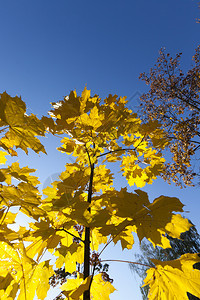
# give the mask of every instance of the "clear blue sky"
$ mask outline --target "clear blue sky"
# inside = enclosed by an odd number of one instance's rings
[[[196,24],[196,18],[200,17],[200,9],[198,9],[198,1],[186,0],[170,0],[166,1],[146,0],[135,1],[131,0],[122,1],[116,0],[99,1],[39,0],[30,1],[24,0],[1,1],[0,8],[0,92],[6,91],[13,96],[17,94],[22,96],[28,107],[28,112],[34,112],[40,116],[47,113],[50,107],[49,102],[57,101],[74,89],[80,92],[86,84],[89,89],[103,97],[109,93],[113,93],[131,98],[137,91],[141,93],[146,90],[146,85],[138,80],[139,73],[148,70],[155,62],[160,48],[164,47],[172,54],[183,52],[183,62],[186,67],[190,66],[194,50],[199,43],[200,31],[200,24]],[[199,209],[199,187],[180,190],[159,180],[152,185],[144,188],[149,194],[152,200],[161,194],[179,197],[190,211],[187,215],[197,226],[200,232]],[[31,158],[22,155],[21,165],[27,165],[37,168],[43,184],[50,175],[61,172],[67,157],[62,155],[57,157],[54,148],[59,144],[51,138],[44,140],[49,157],[32,154]],[[125,299],[133,299],[140,300],[141,298],[134,284],[135,279],[126,267],[112,265],[112,275],[119,291],[111,297],[112,300]],[[130,256],[125,252],[122,257],[129,259],[133,256],[133,251]],[[113,249],[107,256],[115,255]],[[132,101],[131,106],[137,105],[137,101]],[[120,253],[116,250],[116,256]]]

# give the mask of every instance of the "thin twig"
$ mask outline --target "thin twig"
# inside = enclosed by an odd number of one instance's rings
[[[97,263],[96,261],[95,261],[92,273],[90,282],[88,290],[90,290],[93,279],[95,270]]]
[[[137,262],[135,262],[123,260],[107,259],[109,260],[105,259],[107,260],[101,260],[101,262],[119,262],[128,263],[141,265],[147,267],[152,267],[152,266]]]
[[[137,150],[137,149],[139,146],[143,141],[145,137],[145,135],[141,140],[136,147],[132,148],[134,149],[128,148],[124,149],[124,148],[113,150],[107,152],[99,155],[99,156],[96,157],[98,158],[104,156],[108,154],[114,153],[120,151],[133,151]]]
[[[197,146],[197,147],[193,149],[194,153],[199,147],[200,149],[200,145]]]
[[[132,149],[129,148],[125,149],[121,148],[123,149],[118,149],[109,151],[105,153],[98,155],[97,158],[104,156],[108,154],[114,153],[120,151],[134,151],[135,149],[136,148]]]
[[[87,148],[85,144],[85,146],[86,152],[88,156],[90,167],[92,166],[92,165],[89,153]]]
[[[65,229],[63,228],[59,229],[56,229],[56,231],[63,231],[67,233],[77,239],[84,243],[85,243],[81,238],[76,236]]]

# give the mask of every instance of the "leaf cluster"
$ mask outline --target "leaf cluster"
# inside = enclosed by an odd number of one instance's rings
[[[0,100],[1,109],[2,143],[0,163],[4,165],[0,172],[1,176],[0,195],[0,249],[1,257],[0,266],[1,276],[0,295],[2,300],[6,299],[33,300],[36,294],[38,299],[45,299],[49,287],[49,278],[56,274],[55,267],[71,274],[76,274],[76,278],[69,279],[61,285],[62,294],[65,299],[109,299],[109,294],[115,291],[106,269],[102,269],[101,254],[110,243],[120,242],[122,249],[131,249],[134,243],[132,232],[136,232],[140,240],[147,238],[154,246],[159,245],[164,248],[170,247],[166,234],[176,238],[180,237],[181,232],[188,230],[191,224],[175,212],[183,212],[183,205],[178,198],[161,196],[150,203],[147,193],[140,190],[131,191],[126,188],[116,190],[113,184],[114,175],[108,167],[108,163],[120,162],[120,171],[127,181],[129,186],[143,187],[146,183],[150,183],[163,172],[164,160],[160,152],[167,142],[165,135],[157,121],[143,124],[136,114],[127,108],[125,98],[110,95],[102,101],[97,95],[91,97],[90,91],[85,88],[80,97],[74,91],[58,103],[53,103],[50,115],[39,120],[34,116],[26,116],[25,105],[20,98],[13,98],[4,93]],[[34,170],[27,167],[20,167],[17,162],[7,166],[5,156],[16,154],[17,147],[28,153],[28,147],[36,152],[45,151],[36,135],[43,136],[48,132],[60,136],[62,145],[57,149],[76,158],[75,163],[67,163],[58,180],[53,182],[51,187],[44,189],[44,198],[38,191],[38,178],[32,175]],[[158,285],[164,283],[156,280],[158,276],[165,276],[170,269],[173,285],[182,282],[184,272],[191,271],[192,265],[198,261],[197,257],[187,255],[179,262],[169,262],[164,265],[160,262],[155,262],[155,268],[150,268],[146,282],[150,286],[154,296]],[[16,227],[15,221],[17,213],[30,217],[29,227]],[[47,252],[53,255],[55,262],[54,268],[44,256]],[[13,130],[18,132],[15,139],[12,134]],[[199,273],[195,275],[199,283]],[[19,106],[18,112],[15,105]],[[187,291],[194,291],[188,288]],[[172,293],[170,288],[170,298]]]

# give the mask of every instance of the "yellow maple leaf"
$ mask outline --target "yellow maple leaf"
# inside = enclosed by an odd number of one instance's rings
[[[178,198],[172,197],[160,196],[147,206],[147,208],[142,210],[138,212],[135,225],[137,226],[137,233],[140,240],[141,240],[145,237],[151,241],[154,245],[158,245],[165,248],[167,247],[166,238],[163,238],[163,234],[166,232],[165,227],[171,220],[173,215],[173,211],[178,212],[182,212],[183,205]],[[180,228],[182,228],[182,232],[184,231],[185,223],[183,227],[180,223]],[[173,230],[171,227],[171,232],[173,235]]]
[[[12,178],[29,183],[35,186],[39,184],[38,177],[29,174],[37,171],[34,169],[30,169],[28,166],[20,168],[18,162],[15,162],[6,168],[1,170],[3,174],[5,177],[5,182],[9,184],[11,184],[12,180]]]
[[[85,87],[81,95],[81,107],[80,109],[82,113],[84,113],[86,105],[90,97],[91,92],[89,89],[88,91],[86,87]]]
[[[40,222],[30,223],[29,224],[29,225],[32,230],[30,230],[29,234],[26,239],[26,241],[32,242],[27,246],[26,250],[29,256],[33,258],[37,255],[37,262],[39,259],[43,254],[46,249],[51,250],[49,251],[54,250],[59,243],[62,237],[60,234],[60,232],[55,229],[47,218],[45,221],[40,219]]]
[[[62,292],[66,297],[66,299],[71,300],[81,300],[83,296],[84,291],[88,290],[89,286],[90,286],[91,276],[87,277],[84,281],[79,274],[78,278],[74,279],[69,279],[65,284],[60,287],[64,291]],[[98,299],[106,300],[110,299],[109,295],[115,291],[115,289],[111,283],[107,281],[104,281],[101,273],[94,276],[92,281],[91,288],[91,296],[93,300],[100,300]]]
[[[5,156],[8,155],[8,153],[4,151],[0,151],[0,164],[5,164],[7,159],[6,160]]]
[[[181,233],[184,232],[188,231],[193,225],[187,220],[189,219],[184,218],[179,214],[175,214],[177,215],[173,215],[170,223],[168,223],[165,227],[166,232],[172,237],[175,238],[180,238]]]
[[[111,298],[108,296],[116,290],[113,285],[109,282],[108,281],[104,281],[102,277],[102,273],[95,275],[93,279],[91,287],[91,291],[92,299],[95,300],[100,300],[98,299],[107,300]]]
[[[157,245],[166,248],[170,246],[169,242],[165,234],[166,233],[172,236],[180,237],[180,233],[189,230],[190,226],[188,221],[179,215],[175,216],[173,212],[183,212],[183,205],[178,198],[172,197],[161,196],[157,198],[151,204],[146,193],[140,190],[136,190],[135,193],[128,193],[126,187],[119,192],[117,191],[109,191],[103,194],[100,198],[102,201],[95,199],[95,201],[101,205],[106,206],[112,216],[118,219],[109,219],[112,221],[107,223],[100,229],[100,233],[104,235],[109,235],[109,233],[114,236],[120,233],[126,227],[131,225],[136,227],[136,231],[140,241],[145,237],[151,241],[154,246]],[[116,220],[120,222],[116,223]]]
[[[104,192],[107,190],[109,190],[113,183],[113,174],[109,171],[111,170],[107,169],[105,165],[100,165],[96,167],[95,170],[93,182],[93,191],[97,192],[101,191]]]
[[[13,186],[2,186],[1,189],[2,201],[5,205],[10,207],[13,206],[20,206],[20,210],[24,213],[37,219],[40,216],[44,215],[44,211],[42,209],[38,207],[41,202],[40,196],[37,188],[32,185],[32,184],[24,182],[20,182],[17,187]]]
[[[99,231],[99,229],[95,228],[93,228],[91,232],[91,247],[94,252],[94,250],[98,251],[99,245],[103,243],[104,245],[107,241],[107,236],[102,235]]]
[[[82,298],[84,291],[88,290],[90,284],[91,278],[91,276],[87,277],[84,281],[78,273],[78,277],[75,279],[68,279],[67,282],[62,285],[61,288],[63,292],[62,293],[67,297],[64,299],[73,300],[79,300],[84,298]]]
[[[22,242],[16,243],[14,247],[4,242],[0,242],[0,256],[1,254],[0,269],[1,275],[8,280],[3,280],[1,288],[6,290],[7,296],[11,296],[11,294],[15,296],[19,288],[18,300],[33,300],[36,292],[40,295],[40,299],[43,300],[46,296],[47,291],[49,287],[48,279],[53,273],[52,267],[50,266],[48,261],[38,264],[32,259],[28,256],[25,248]],[[43,291],[41,292],[39,285],[42,283],[43,285]],[[9,280],[11,284],[9,289],[7,288]],[[13,280],[11,278],[8,273],[12,276]],[[3,299],[10,299],[8,298],[2,298]],[[40,280],[37,279],[40,278]]]
[[[179,259],[172,261],[167,261],[163,262],[156,260],[152,260],[156,267],[151,269],[147,270],[147,276],[144,281],[146,283],[143,285],[149,285],[150,288],[148,296],[148,300],[171,300],[178,299],[188,300],[187,292],[197,297],[200,297],[200,270],[193,268],[194,264],[200,262],[200,257],[196,254],[184,254]]]
[[[5,136],[1,138],[1,146],[9,151],[10,147],[12,149],[14,146],[23,150],[28,154],[28,148],[30,148],[37,153],[42,152],[46,153],[44,147],[36,136],[44,136],[45,128],[43,124],[35,115],[31,114],[30,116],[26,115],[26,106],[22,99],[18,97],[13,97],[9,96],[5,91],[1,96],[0,101],[0,118],[4,123],[5,125],[9,126],[8,130],[5,135]]]
[[[72,241],[69,242],[67,241],[72,239],[68,237],[64,240],[62,240],[62,244],[61,247],[57,248],[54,255],[57,257],[58,257],[56,261],[56,267],[59,268],[61,268],[64,263],[67,271],[68,269],[68,272],[72,273],[76,271],[77,263],[78,263],[82,264],[84,260],[84,251],[82,243],[80,243],[78,244]]]

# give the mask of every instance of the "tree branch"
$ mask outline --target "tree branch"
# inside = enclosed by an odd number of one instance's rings
[[[56,231],[63,231],[77,239],[84,243],[85,243],[85,241],[81,239],[82,238],[76,236],[65,229],[63,228],[61,229],[56,229]]]
[[[137,262],[135,262],[123,260],[107,259],[109,260],[105,259],[107,260],[101,260],[101,262],[119,262],[128,263],[140,265],[144,266],[150,268],[148,267],[152,268],[152,266]]]
[[[137,146],[132,149],[128,148],[125,149],[123,148],[109,151],[105,153],[98,155],[97,158],[104,156],[108,154],[114,153],[120,151],[133,151],[137,150],[137,149],[139,146],[143,141],[145,137],[146,136],[144,136]]]

